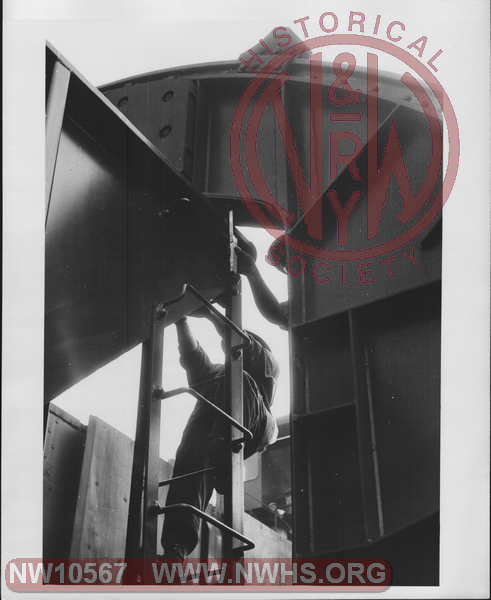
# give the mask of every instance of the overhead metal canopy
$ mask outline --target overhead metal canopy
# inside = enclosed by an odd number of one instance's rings
[[[247,198],[239,192],[231,163],[231,128],[236,110],[249,84],[256,78],[267,80],[267,75],[244,71],[239,61],[226,62],[182,67],[140,75],[102,86],[101,91],[152,141],[214,206],[233,207],[238,224],[262,226],[251,213],[250,206],[256,205],[271,225],[300,241],[317,248],[337,249],[337,219],[327,195],[334,190],[344,206],[355,189],[362,194],[348,222],[346,250],[379,245],[403,233],[407,226],[396,218],[402,207],[401,194],[395,179],[388,185],[382,223],[374,240],[367,244],[367,144],[369,140],[367,118],[369,99],[376,97],[380,161],[392,127],[395,123],[412,191],[420,188],[434,149],[428,131],[428,118],[418,100],[397,75],[378,72],[376,85],[366,69],[358,68],[350,77],[350,86],[363,90],[356,108],[335,106],[328,98],[328,89],[336,77],[330,63],[323,63],[321,82],[323,90],[322,111],[322,192],[310,211],[322,230],[322,241],[310,235],[288,162],[276,115],[271,105],[266,108],[259,127],[256,146],[258,164],[275,205],[265,195],[258,193]],[[306,262],[305,272],[310,275],[295,277],[292,289],[292,319],[295,324],[332,314],[435,281],[440,278],[440,245],[422,243],[429,233],[426,229],[401,248],[424,268],[415,269],[410,260],[398,260],[398,277],[377,276],[372,286],[348,286],[342,278],[340,262],[330,263],[336,283],[327,287],[317,285],[311,274],[321,259],[291,248],[282,250],[285,263],[300,253]],[[310,155],[310,61],[299,57],[286,65],[288,81],[281,90],[282,99],[291,128],[301,168],[308,182]],[[359,136],[363,149],[351,162],[336,164],[336,174],[332,176],[330,136],[341,129]],[[361,114],[360,121],[342,122],[331,118],[332,112],[339,116],[355,110]],[[434,175],[438,184],[420,212],[437,201],[442,173]],[[255,190],[246,159],[242,157],[244,177],[250,191]],[[340,139],[339,154],[348,154],[353,151],[350,140]],[[353,180],[351,170],[355,163],[362,181]],[[387,267],[375,260],[375,267],[381,276]],[[435,129],[440,129],[439,114],[434,113]],[[278,209],[286,211],[292,217],[288,222]],[[351,269],[366,261],[361,259],[351,263]],[[394,154],[388,167],[392,168],[397,158]]]

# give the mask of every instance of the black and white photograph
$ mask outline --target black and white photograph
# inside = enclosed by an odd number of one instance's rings
[[[2,597],[68,597],[183,598],[215,593],[224,597],[363,598],[379,593],[388,598],[489,598],[489,5],[481,0],[464,5],[453,0],[411,3],[365,0],[358,4],[309,2],[231,3],[94,2],[9,0],[4,7],[4,121],[2,429]]]

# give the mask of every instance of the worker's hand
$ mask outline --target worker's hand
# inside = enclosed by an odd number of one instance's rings
[[[255,261],[254,257],[243,250],[239,247],[236,247],[236,251],[238,262],[238,271],[242,274],[247,276],[252,272],[255,266]]]
[[[234,226],[234,234],[237,240],[237,244],[239,248],[251,256],[255,261],[257,258],[257,250],[254,244],[238,229]]]

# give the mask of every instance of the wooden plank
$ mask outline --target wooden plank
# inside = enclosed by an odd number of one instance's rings
[[[133,441],[97,417],[90,416],[88,427],[86,447],[83,460],[70,555],[73,558],[81,557],[88,558],[125,557],[125,547],[133,449]]]
[[[44,449],[43,468],[43,552],[44,558],[68,557],[69,553],[79,486],[80,469],[82,462],[86,432],[86,427],[57,406],[51,404],[49,409]]]
[[[97,417],[90,416],[87,432],[87,438],[81,471],[72,541],[69,556],[73,558],[81,557],[88,558],[124,557],[133,446],[132,440]],[[259,557],[291,557],[291,542],[286,539],[283,534],[276,532],[250,515],[244,512],[244,534],[255,540],[256,548],[246,554],[248,558]],[[218,529],[210,526],[207,551],[208,557],[222,557],[222,536]],[[161,480],[172,477],[172,465],[160,458],[159,463],[159,476]],[[218,507],[210,505],[207,512],[223,520],[223,496],[217,496]],[[157,552],[161,553],[160,539],[164,515],[158,517],[157,531]],[[164,505],[168,490],[168,486],[159,489],[159,502]],[[202,549],[199,544],[192,556],[196,558],[204,556]],[[70,422],[70,416],[65,414],[66,422]],[[58,484],[58,491],[64,486]],[[54,522],[57,514],[52,514]],[[83,431],[85,426],[79,424]],[[51,430],[51,421],[48,426]]]

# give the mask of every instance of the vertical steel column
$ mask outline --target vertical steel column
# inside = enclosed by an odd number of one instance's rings
[[[155,557],[157,550],[157,514],[153,509],[158,497],[160,441],[161,401],[155,398],[155,389],[160,390],[162,385],[163,337],[165,311],[159,306],[152,311],[152,318],[150,336],[142,345],[142,360],[137,425],[135,440],[128,523],[126,550],[126,557]]]
[[[225,411],[243,425],[243,367],[242,350],[237,347],[244,342],[231,328],[226,327],[226,386]],[[237,452],[231,452],[228,467],[228,474],[229,488],[224,497],[224,522],[237,531],[243,532],[244,494],[243,447]],[[241,310],[241,282],[237,267],[237,259],[235,251],[236,241],[233,228],[233,214],[230,209],[228,216],[230,248],[229,280],[226,316],[241,328],[242,315]],[[223,558],[242,558],[243,552],[234,551],[232,536],[224,535]],[[232,446],[233,440],[241,436],[240,432],[229,426],[227,443]]]

